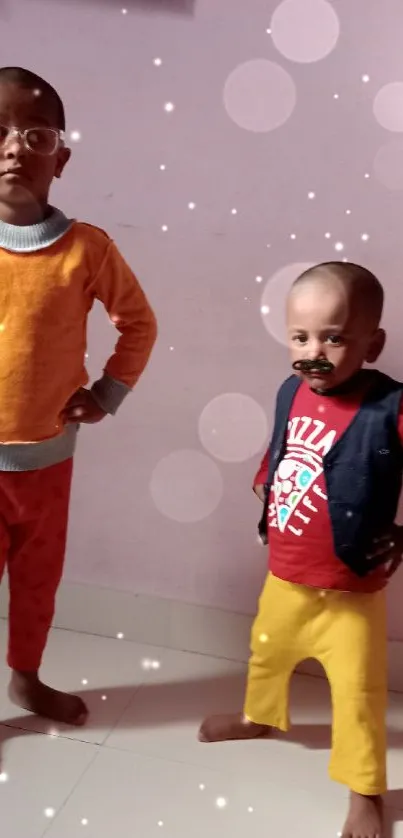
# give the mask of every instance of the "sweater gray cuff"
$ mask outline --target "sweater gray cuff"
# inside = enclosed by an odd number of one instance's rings
[[[132,390],[127,385],[112,378],[105,373],[102,378],[95,382],[91,389],[92,395],[102,410],[111,415],[115,415],[118,409],[128,394]]]

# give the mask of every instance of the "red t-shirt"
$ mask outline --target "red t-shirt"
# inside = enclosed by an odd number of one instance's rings
[[[323,469],[323,459],[334,443],[348,427],[362,402],[363,392],[325,396],[314,393],[304,381],[296,393],[289,415],[285,456],[277,468],[270,493],[268,515],[268,524],[270,559],[270,570],[275,576],[290,582],[319,588],[353,592],[371,592],[381,589],[385,583],[385,569],[381,566],[364,578],[360,578],[335,555],[331,524],[327,502],[326,487]],[[253,485],[263,484],[267,481],[268,458],[266,454]],[[398,426],[399,435],[403,443],[403,407],[401,407]]]

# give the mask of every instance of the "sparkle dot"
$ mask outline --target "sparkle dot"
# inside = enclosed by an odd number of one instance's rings
[[[363,83],[368,83],[370,80],[370,76],[367,74],[363,74],[361,78]]]
[[[312,200],[316,198],[315,192],[312,191],[308,193],[308,199]]]
[[[370,174],[369,173],[365,173],[364,177],[366,178],[364,179],[368,179],[370,178]]]
[[[272,35],[272,31],[271,28],[267,28],[266,31],[266,33],[270,35],[271,33]]]
[[[82,679],[81,683],[83,684],[81,685],[86,685],[88,684],[88,680],[86,679]]]
[[[344,244],[341,242],[336,242],[334,246],[335,250],[339,252],[344,250]]]
[[[345,214],[347,215],[351,215],[351,211],[350,209],[346,209]]]
[[[172,113],[174,111],[175,107],[174,103],[170,102],[166,102],[164,106],[164,110],[168,113]]]
[[[349,262],[348,261],[348,258],[347,257],[343,257],[342,261],[345,263]]]
[[[233,215],[237,215],[237,210],[238,209],[234,208],[231,210],[231,214]]]
[[[361,236],[361,240],[365,242],[367,242],[369,239],[369,234],[367,233],[363,233]]]
[[[106,701],[107,700],[107,696],[106,695],[102,695],[101,699],[102,701]]]
[[[122,8],[121,11],[123,15],[126,15],[128,11],[126,8]]]
[[[160,168],[160,171],[164,171],[166,170],[166,166],[165,164],[161,164],[159,168]]]
[[[320,591],[319,593],[319,597],[321,598],[325,598],[326,596],[326,591]]]
[[[269,642],[268,641],[268,636],[266,633],[262,633],[259,637],[260,642],[265,643]]]
[[[336,92],[333,96],[334,99],[337,100],[339,99],[339,94],[337,93]]]
[[[248,807],[248,813],[253,813],[254,811],[253,807],[249,806],[251,807]]]
[[[52,727],[50,729],[49,727],[48,734],[49,736],[54,739],[58,738],[59,734],[58,728]]]
[[[348,510],[346,514],[346,517],[351,518],[353,517],[353,514],[351,510]]]
[[[160,661],[148,659],[143,659],[142,663],[141,664],[143,669],[146,670],[159,670],[161,667]]]
[[[188,206],[189,210],[194,210],[196,208],[196,204],[193,202],[189,202]]]
[[[0,332],[4,332],[5,330],[5,325],[2,323],[0,323]]]
[[[331,237],[331,233],[330,232],[326,232],[325,234],[325,238],[328,239],[332,238]]]
[[[290,236],[291,240],[296,240],[296,234],[294,233],[293,232]]]
[[[42,91],[38,88],[35,88],[32,92],[34,97],[40,97],[42,95]]]
[[[156,67],[160,67],[162,64],[162,59],[158,57],[156,58],[155,58],[153,62]]]
[[[161,821],[158,821],[158,827],[163,827],[164,825],[163,821],[159,820]]]
[[[261,308],[261,313],[264,315],[268,315],[270,312],[270,307],[267,305],[262,305]]]
[[[169,349],[170,352],[173,352],[174,350],[174,346],[170,346]]]
[[[261,283],[263,281],[263,277],[259,275],[260,276],[256,276],[255,280],[257,283]]]
[[[162,225],[161,229],[163,232],[167,232],[168,230],[168,226],[166,225]]]
[[[55,815],[55,809],[51,808],[46,808],[44,812],[46,818],[53,818]]]
[[[121,632],[120,632],[116,634],[117,638],[117,639],[121,640],[124,639],[124,634]]]
[[[85,353],[85,358],[87,361],[89,357],[89,353]]]
[[[222,809],[226,807],[227,806],[227,802],[226,798],[222,797],[218,797],[216,800],[216,804],[217,808]]]
[[[319,413],[323,413],[325,412],[325,408],[324,405],[319,405],[318,407],[318,411]]]
[[[81,134],[79,131],[75,130],[71,132],[70,133],[70,138],[73,142],[77,142],[81,140]]]
[[[0,783],[5,783],[7,782],[9,778],[7,773],[5,772],[1,772],[0,775]]]
[[[202,784],[199,784],[199,789],[200,791],[204,791],[205,790],[205,786],[202,782]]]
[[[269,243],[265,246],[269,249],[271,248],[271,244]]]
[[[87,818],[83,818],[81,821],[81,825],[83,826],[87,826],[89,822]]]

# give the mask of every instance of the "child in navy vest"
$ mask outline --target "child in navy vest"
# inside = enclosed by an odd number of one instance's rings
[[[401,562],[403,550],[402,529],[395,524],[403,471],[403,385],[376,371],[363,369],[364,363],[375,363],[383,348],[386,334],[380,327],[384,290],[373,274],[356,264],[335,262],[316,266],[297,279],[290,291],[287,308],[287,328],[292,364],[296,373],[281,386],[277,399],[274,428],[270,447],[255,478],[254,490],[265,506],[259,529],[262,541],[270,543],[270,571],[260,598],[258,615],[253,626],[246,698],[243,714],[208,718],[202,725],[199,737],[204,743],[264,736],[271,728],[288,729],[288,692],[290,679],[298,663],[313,657],[322,664],[331,685],[333,709],[333,739],[330,767],[331,778],[348,786],[352,795],[342,838],[383,838],[382,796],[386,790],[386,722],[387,688],[385,586]]]

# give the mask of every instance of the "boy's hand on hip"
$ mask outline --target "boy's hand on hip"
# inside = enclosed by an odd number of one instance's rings
[[[97,402],[90,391],[84,388],[80,388],[71,398],[67,404],[63,414],[66,421],[72,423],[81,423],[94,424],[103,420],[107,414],[102,409]]]
[[[369,558],[381,558],[385,564],[387,572],[387,579],[392,576],[403,562],[403,527],[395,524],[387,535],[375,541],[374,546],[374,551]]]

